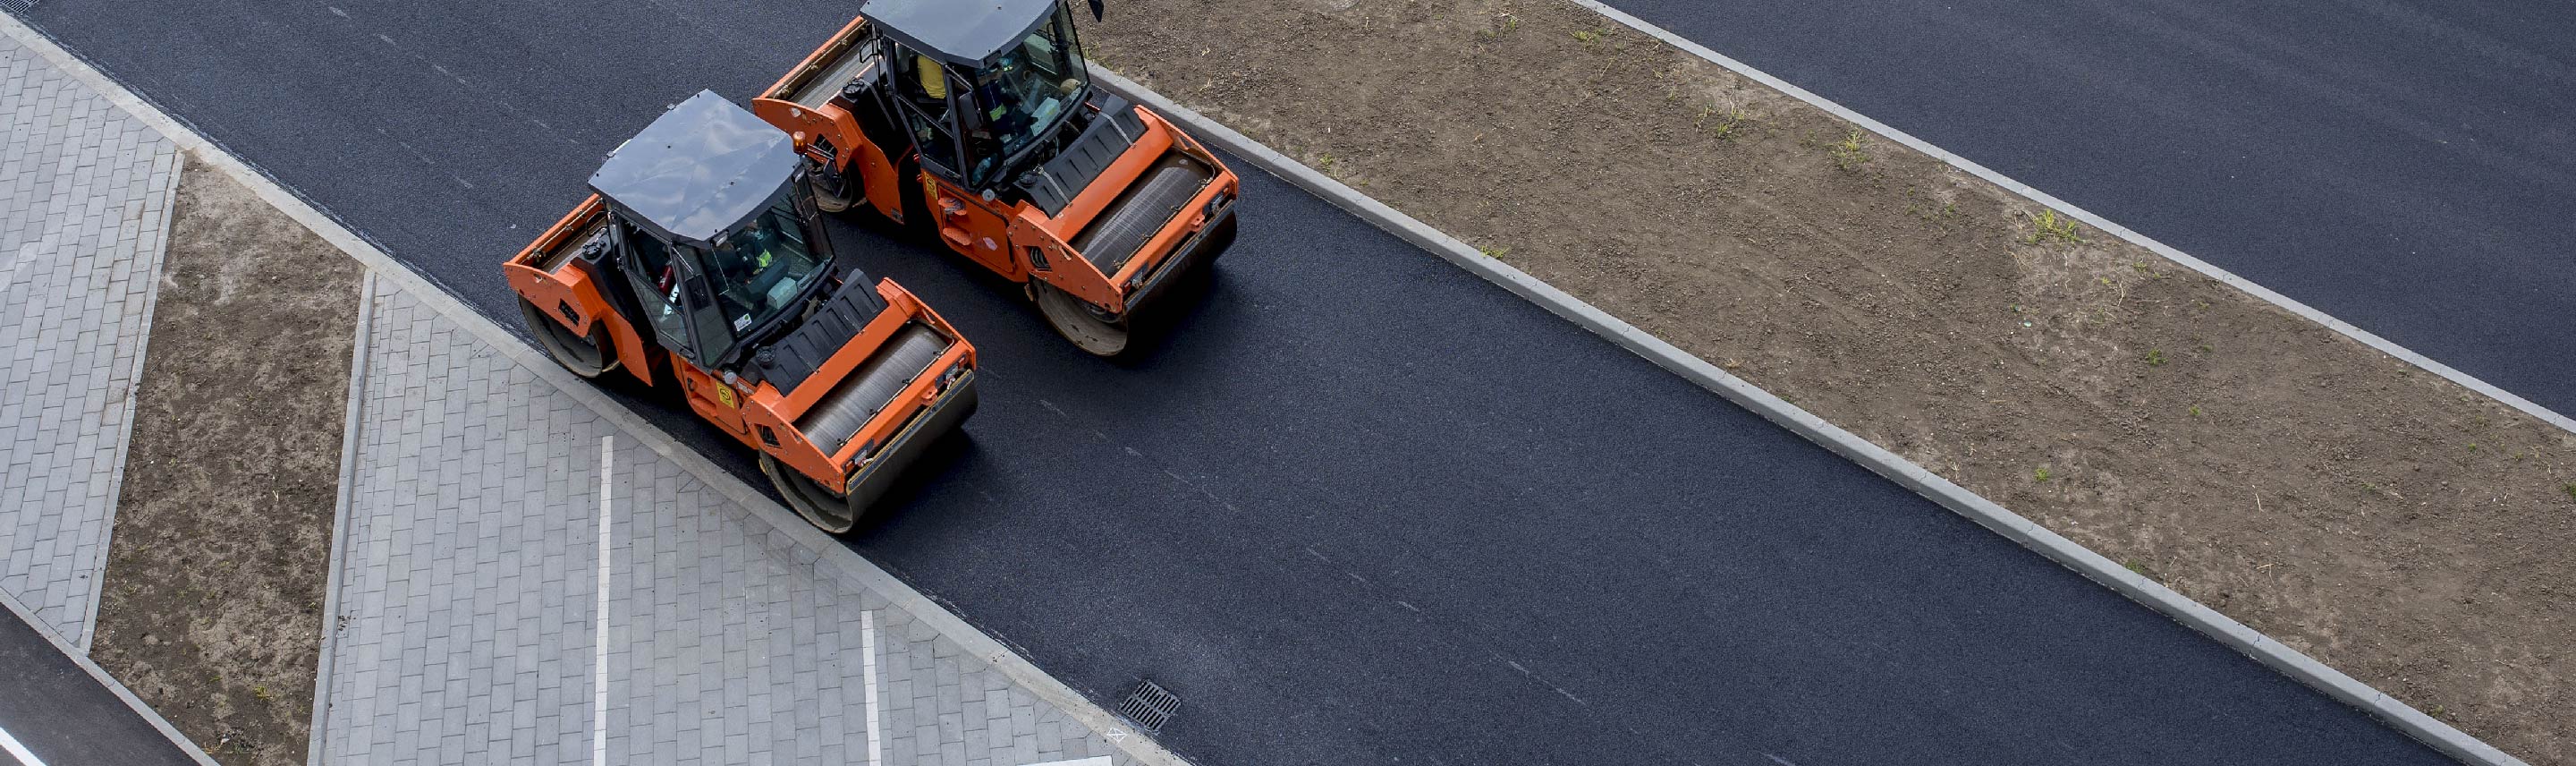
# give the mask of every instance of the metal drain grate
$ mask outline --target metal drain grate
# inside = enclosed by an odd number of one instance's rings
[[[1181,704],[1180,698],[1150,680],[1143,680],[1117,706],[1117,714],[1148,734],[1156,734],[1177,711]]]
[[[0,9],[22,13],[29,12],[36,0],[0,0]]]

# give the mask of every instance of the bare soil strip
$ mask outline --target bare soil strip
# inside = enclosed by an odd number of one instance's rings
[[[1128,0],[1084,33],[1095,59],[2066,536],[2534,764],[2576,764],[2576,456],[2576,437],[1907,149],[1878,141],[1819,110],[1560,0],[1297,0],[1252,11],[1207,0]]]
[[[227,764],[302,764],[306,757],[353,338],[360,272],[355,262],[230,179],[191,160],[182,175],[144,369],[92,657],[215,758]]]

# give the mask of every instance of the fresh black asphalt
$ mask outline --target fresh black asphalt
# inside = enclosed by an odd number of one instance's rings
[[[2214,0],[1942,0],[1605,0],[1608,4],[2563,414],[2576,413],[2576,227],[2576,6],[2551,0],[2258,2]]]
[[[1186,699],[1162,740],[1200,763],[2283,764],[2443,763],[2433,752],[1383,233],[1238,161],[1246,176],[1242,237],[1151,355],[1113,366],[1057,341],[1012,293],[947,254],[895,242],[863,222],[835,227],[843,251],[922,294],[984,349],[984,408],[854,546],[1100,702],[1151,676]],[[509,326],[518,321],[496,265],[572,205],[600,155],[668,104],[704,86],[738,96],[766,83],[852,13],[850,4],[498,3],[434,10],[432,4],[91,0],[40,5],[35,23]],[[743,455],[671,407],[642,403],[656,420],[747,477]]]
[[[0,608],[0,727],[47,766],[194,766],[195,761],[21,618],[14,609]],[[0,766],[26,766],[5,753],[0,753]]]

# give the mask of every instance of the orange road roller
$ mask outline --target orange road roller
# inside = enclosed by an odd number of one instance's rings
[[[1185,273],[1217,258],[1234,240],[1238,178],[1214,154],[1160,116],[1093,87],[1068,4],[1057,0],[867,0],[854,20],[752,101],[751,111],[788,133],[804,162],[811,195],[827,213],[862,205],[907,226],[931,232],[950,249],[1022,286],[1052,327],[1085,352],[1111,357],[1129,350],[1133,318]]]
[[[846,532],[933,441],[957,427],[977,408],[976,350],[955,328],[893,280],[876,280],[838,261],[822,223],[813,164],[788,134],[712,92],[704,91],[669,109],[610,155],[588,182],[594,194],[503,266],[531,332],[559,364],[588,379],[620,370],[651,387],[677,391],[697,414],[758,452],[761,466],[793,509],[826,532]]]

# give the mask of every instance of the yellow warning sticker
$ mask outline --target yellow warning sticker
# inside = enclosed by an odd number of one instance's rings
[[[720,385],[715,387],[718,401],[727,408],[738,408],[738,400],[735,392],[731,386]]]

